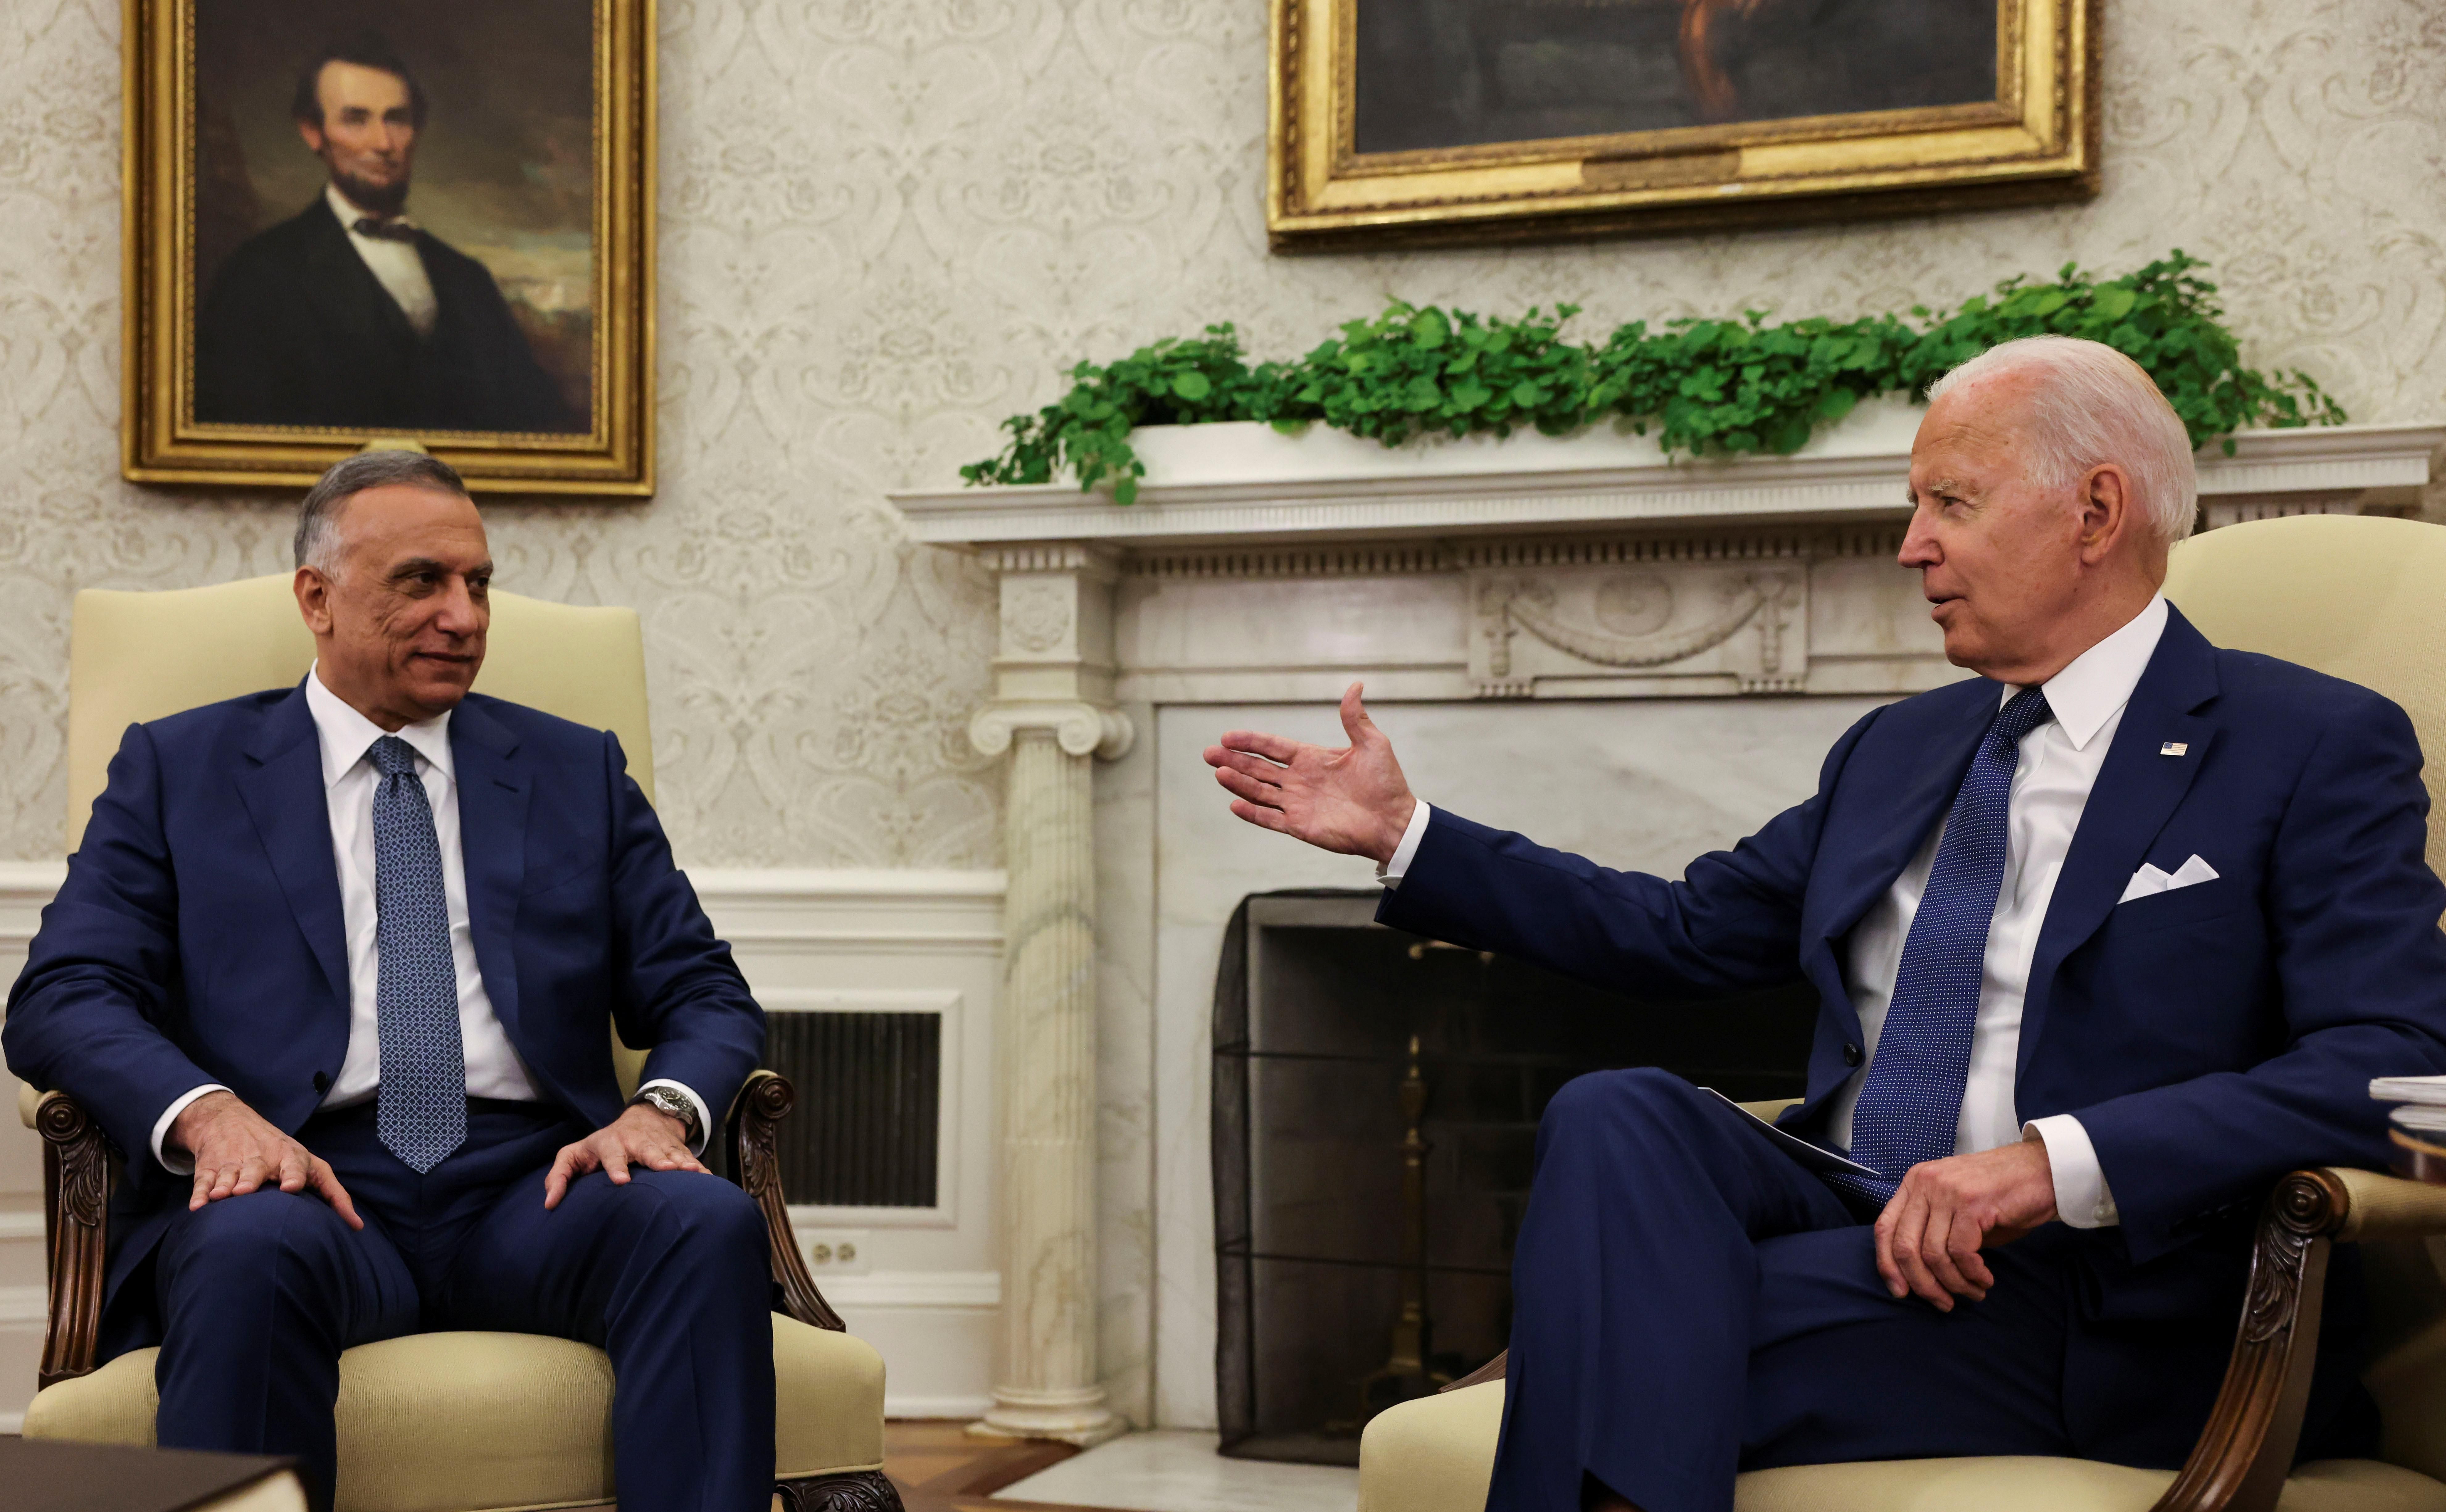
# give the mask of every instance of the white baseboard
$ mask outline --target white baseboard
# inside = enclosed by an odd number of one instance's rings
[[[896,1271],[818,1278],[818,1286],[828,1300],[844,1307],[872,1308],[993,1309],[1000,1305],[1001,1278],[998,1272],[946,1272]]]
[[[15,1435],[22,1433],[25,1416],[24,1411],[0,1412],[0,1434]]]
[[[40,1242],[45,1236],[44,1216],[40,1211],[0,1211],[0,1243],[19,1241]]]
[[[983,1417],[991,1406],[991,1396],[900,1396],[887,1391],[885,1401],[886,1419],[970,1421]]]

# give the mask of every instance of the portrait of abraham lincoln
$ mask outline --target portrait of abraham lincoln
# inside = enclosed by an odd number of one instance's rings
[[[586,434],[595,428],[595,14],[590,0],[198,0],[193,19],[192,422],[203,426],[339,428],[414,436],[428,433]]]

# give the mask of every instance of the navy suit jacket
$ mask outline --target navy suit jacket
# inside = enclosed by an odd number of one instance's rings
[[[111,1290],[150,1249],[191,1188],[152,1158],[151,1129],[170,1101],[204,1082],[221,1082],[271,1122],[294,1134],[315,1111],[346,1054],[351,1017],[343,912],[315,726],[300,684],[206,706],[128,729],[62,888],[46,910],[0,1034],[11,1072],[36,1087],[66,1092],[95,1115],[126,1159],[127,1179],[115,1204]],[[622,1105],[609,1035],[614,1020],[626,1044],[651,1048],[644,1074],[687,1084],[720,1117],[763,1052],[763,1015],[708,922],[612,735],[473,693],[450,719],[471,932],[481,977],[496,1013],[544,1097],[593,1128],[613,1122]]]
[[[2271,658],[2214,648],[2177,611],[2128,703],[2066,857],[2035,948],[2020,1034],[2015,1108],[2023,1119],[2075,1113],[2090,1135],[2122,1222],[2097,1236],[2100,1314],[2164,1316],[2227,1301],[2237,1265],[2217,1264],[2214,1297],[2154,1262],[2213,1232],[2231,1240],[2275,1177],[2304,1165],[2385,1166],[2384,1109],[2367,1096],[2373,1075],[2446,1073],[2446,888],[2424,862],[2427,804],[2417,737],[2400,708],[2370,690]],[[1806,978],[1820,995],[1804,1099],[1782,1122],[1815,1135],[1864,1037],[1842,971],[1849,932],[1899,875],[1947,807],[2001,698],[1998,682],[1971,679],[1875,710],[1852,727],[1827,756],[1816,793],[1728,851],[1701,856],[1679,882],[1619,871],[1437,811],[1399,887],[1385,895],[1378,919],[1404,930],[1522,957],[1588,981],[1658,998],[1728,994]],[[2144,861],[2171,872],[2196,852],[2218,872],[2215,881],[2117,903]]]

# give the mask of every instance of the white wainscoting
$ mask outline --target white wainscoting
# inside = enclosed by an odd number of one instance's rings
[[[932,1011],[944,1014],[944,1074],[937,1206],[926,1209],[802,1207],[792,1211],[802,1250],[837,1255],[840,1234],[857,1235],[856,1260],[812,1265],[819,1286],[856,1334],[882,1351],[888,1366],[887,1411],[897,1417],[970,1417],[988,1405],[993,1316],[1001,1297],[991,1227],[993,1009],[999,985],[1004,877],[999,871],[799,869],[701,869],[689,873],[708,912],[753,987],[774,1011]],[[0,1431],[15,1431],[32,1390],[43,1322],[40,1141],[13,1117],[0,1117]],[[0,970],[12,981],[36,925],[66,870],[61,863],[0,862]],[[0,1072],[0,1092],[13,1108],[16,1084]]]

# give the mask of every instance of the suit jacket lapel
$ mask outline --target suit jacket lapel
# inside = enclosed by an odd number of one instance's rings
[[[518,1026],[517,982],[512,939],[525,871],[525,827],[533,781],[524,762],[517,760],[517,738],[471,700],[461,703],[450,721],[471,931],[480,975],[494,1009],[515,1039]]]
[[[2197,712],[2218,694],[2213,647],[2176,610],[2170,610],[2167,627],[2124,711],[2081,816],[2043,919],[2027,982],[2017,1058],[2017,1075],[2025,1072],[2042,1030],[2055,975],[2064,960],[2103,925],[2138,866],[2190,787],[2216,737],[2216,727]],[[2159,754],[2168,741],[2188,747],[2181,757]]]
[[[236,785],[285,897],[343,1013],[350,1002],[344,918],[318,739],[302,684],[269,710],[245,754],[253,765],[237,775]]]
[[[1823,941],[1838,942],[1894,882],[1949,807],[1979,743],[2001,707],[2002,686],[1984,679],[1976,681],[1977,695],[1965,692],[1958,706],[1944,712],[1922,737],[1918,761],[1910,772],[1894,774],[1891,800],[1884,807],[1870,809],[1857,826],[1863,836],[1818,931]]]

